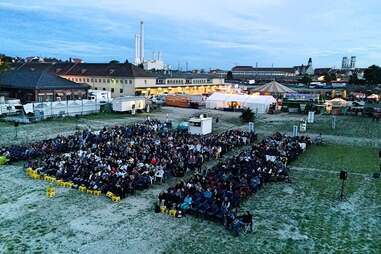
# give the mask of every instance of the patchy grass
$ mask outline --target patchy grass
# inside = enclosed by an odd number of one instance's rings
[[[309,148],[308,152],[304,153],[297,161],[293,163],[293,166],[312,168],[335,171],[348,170],[349,173],[365,173],[370,174],[377,171],[379,168],[378,150],[374,148],[364,147],[356,147],[343,145],[327,144],[328,145],[313,146]]]
[[[373,139],[381,139],[381,123],[373,121],[371,118],[364,117],[346,116],[337,116],[336,123],[336,128],[332,130],[332,117],[324,115],[317,115],[315,119],[316,121],[315,123],[307,125],[307,133],[321,133],[324,135],[331,135],[349,137],[353,137]],[[271,117],[265,121],[258,121],[258,127],[262,130],[269,130],[283,132],[292,132],[293,125],[299,125],[299,120],[308,117],[304,115],[301,115],[295,119],[295,115],[291,115],[293,120],[288,119],[288,114],[278,118],[275,114],[275,116]],[[273,118],[275,120],[270,120]]]
[[[312,147],[290,166],[299,168],[291,172],[292,183],[276,183],[267,185],[243,204],[242,210],[250,210],[254,215],[254,233],[243,235],[238,238],[234,237],[220,225],[190,216],[180,219],[174,219],[162,214],[154,214],[152,206],[159,192],[173,183],[167,182],[127,198],[116,205],[103,197],[98,198],[72,190],[57,187],[57,196],[51,200],[46,197],[46,188],[49,184],[42,181],[35,181],[26,177],[21,164],[0,166],[0,253],[191,253],[353,253],[381,253],[381,220],[380,216],[381,198],[381,181],[369,177],[371,173],[378,170],[378,150],[373,148],[338,145],[323,145]],[[76,122],[69,119],[61,121],[50,121],[20,127],[20,136],[32,138],[44,138],[62,133],[69,133],[75,130]],[[106,124],[127,123],[136,119],[129,116],[118,118],[99,115],[80,120],[82,124],[90,125],[94,128],[100,128]],[[164,108],[162,112],[151,115],[165,119],[167,113],[177,121],[185,118],[197,111],[180,109]],[[340,183],[336,172],[344,168],[350,172],[346,187],[346,191],[349,202],[338,202]],[[0,123],[0,143],[6,142],[13,143],[13,126]],[[235,115],[227,114],[216,127],[225,128],[236,124]],[[291,124],[288,119],[270,122],[258,127],[273,131],[271,126]],[[348,130],[341,130],[348,135],[358,135]],[[219,116],[219,112],[212,112]]]

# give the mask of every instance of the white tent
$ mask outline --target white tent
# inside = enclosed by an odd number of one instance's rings
[[[216,92],[207,98],[206,103],[206,108],[217,109],[219,109],[224,108],[225,100],[226,97],[225,94],[217,92]]]
[[[270,105],[276,103],[276,99],[272,96],[250,96],[250,99],[246,101],[245,106],[246,107],[251,109],[252,111],[260,114],[267,113],[269,109]]]
[[[277,102],[273,96],[246,95],[246,94],[241,95],[239,94],[227,94],[215,92],[206,101],[206,108],[217,109],[228,108],[230,103],[234,102],[238,103],[241,108],[249,108],[255,112],[260,114],[265,113],[269,110],[270,105]]]

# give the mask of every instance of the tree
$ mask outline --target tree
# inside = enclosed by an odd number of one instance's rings
[[[365,81],[366,80],[360,79],[358,79],[358,77],[356,73],[352,74],[349,78],[349,84],[358,85],[364,85]]]
[[[324,74],[324,80],[326,83],[330,83],[331,81],[335,81],[337,78],[335,73],[330,73],[328,72]]]
[[[304,84],[307,85],[308,85],[312,82],[312,78],[310,76],[306,75],[304,75],[299,81]]]
[[[0,73],[8,69],[9,68],[9,64],[6,58],[0,56]]]
[[[233,79],[233,75],[232,71],[228,71],[227,74],[226,79],[229,80],[233,80],[234,78]]]
[[[117,60],[112,60],[108,63],[113,64],[118,64],[121,63]]]
[[[247,108],[243,110],[240,117],[243,122],[253,122],[255,119],[255,113],[249,108]]]
[[[380,67],[376,65],[373,65],[369,67],[364,71],[364,77],[367,83],[371,85],[381,84],[381,69]]]

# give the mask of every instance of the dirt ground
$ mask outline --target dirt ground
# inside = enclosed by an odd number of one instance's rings
[[[329,142],[338,144],[312,147],[292,166],[291,183],[280,183],[267,185],[245,203],[242,209],[251,211],[254,215],[254,233],[246,234],[236,238],[217,224],[189,216],[181,219],[174,219],[169,216],[153,213],[153,205],[159,192],[173,183],[175,179],[128,197],[119,203],[113,203],[105,197],[96,197],[73,190],[57,187],[57,196],[49,200],[46,196],[47,182],[29,179],[25,174],[22,163],[0,166],[0,253],[183,253],[361,253],[381,253],[381,181],[372,178],[372,173],[378,169],[378,164],[376,143],[367,142],[369,138],[360,136],[353,132],[344,131],[340,135],[327,131],[322,133]],[[131,116],[127,115],[95,116],[83,118],[77,122],[73,119],[50,121],[19,127],[17,142],[26,142],[74,132],[78,128],[87,128],[98,129],[108,125],[124,124],[143,119],[148,115]],[[237,127],[248,126],[238,121],[239,113],[215,111],[208,111],[173,108],[163,108],[160,112],[152,113],[149,117],[164,120],[168,117],[177,124],[193,115],[201,112],[220,118],[219,123],[214,126],[216,131]],[[257,129],[262,135],[276,131],[288,132],[301,116],[267,115],[258,117],[256,124]],[[340,184],[337,178],[337,170],[348,165],[356,165],[347,184],[347,195],[349,202],[337,202],[337,192]],[[14,126],[0,122],[0,144],[7,145],[14,143]],[[324,131],[326,120],[324,115],[318,122]],[[368,126],[377,132],[377,126]]]

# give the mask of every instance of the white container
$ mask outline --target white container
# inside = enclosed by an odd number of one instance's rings
[[[145,99],[144,97],[126,96],[127,97],[123,97],[115,98],[112,102],[112,110],[116,112],[126,112],[136,110],[144,110],[145,108]]]
[[[210,117],[201,117],[199,118],[190,118],[188,122],[189,126],[188,130],[189,134],[200,135],[204,135],[208,134],[212,132],[212,123],[213,119]]]

